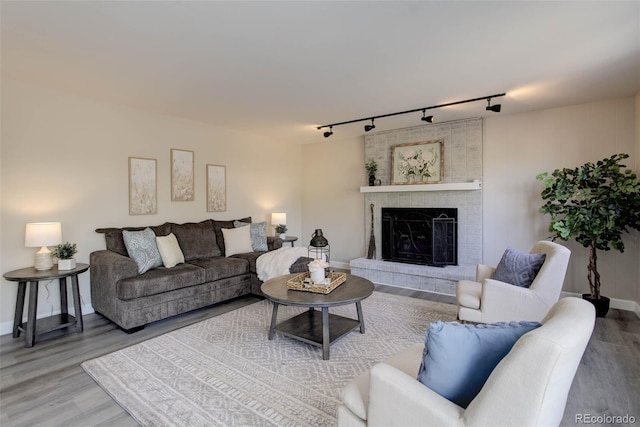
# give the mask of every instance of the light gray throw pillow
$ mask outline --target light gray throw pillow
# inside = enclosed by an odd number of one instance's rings
[[[142,274],[151,269],[162,265],[162,259],[157,246],[155,233],[148,227],[140,231],[131,231],[123,230],[123,239],[129,255],[137,264],[139,274]]]

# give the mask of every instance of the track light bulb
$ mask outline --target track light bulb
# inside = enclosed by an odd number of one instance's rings
[[[496,104],[492,106],[490,102],[491,98],[487,98],[488,104],[488,105],[486,108],[487,111],[500,112],[501,110],[501,104]]]
[[[423,110],[422,109],[423,115],[421,119],[421,120],[429,123],[433,123],[434,121],[434,116],[430,115],[428,116],[424,115],[426,114],[426,110],[427,109]]]
[[[333,136],[332,127],[331,125],[329,128],[329,131],[324,132],[324,134],[323,134],[325,138],[327,138],[331,136],[332,134]]]
[[[365,132],[369,132],[370,131],[376,127],[374,124],[374,119],[371,119],[371,124],[369,125],[365,125],[364,128]]]

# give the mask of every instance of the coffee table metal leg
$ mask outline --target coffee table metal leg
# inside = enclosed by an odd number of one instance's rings
[[[274,338],[276,322],[277,320],[277,316],[279,304],[275,302],[273,302],[274,306],[273,305],[272,318],[271,323],[269,331],[268,339],[271,340]]]
[[[322,341],[323,356],[323,360],[329,360],[330,356],[330,345],[329,322],[329,316],[328,307],[322,307],[322,332],[323,336]]]
[[[363,335],[365,332],[365,327],[363,314],[362,310],[361,303],[359,300],[356,304],[358,319],[358,320],[360,324],[360,331]]]

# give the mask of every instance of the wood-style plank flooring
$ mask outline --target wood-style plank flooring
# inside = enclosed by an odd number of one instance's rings
[[[79,366],[83,362],[199,321],[210,318],[258,301],[257,297],[248,296],[147,325],[142,331],[128,335],[99,314],[84,315],[84,333],[60,336],[60,331],[52,333],[51,337],[37,342],[33,348],[25,348],[23,338],[14,339],[9,335],[0,336],[0,423],[2,427],[37,426],[137,426],[136,422],[97,385]],[[597,320],[596,328],[577,373],[569,397],[562,425],[575,426],[575,414],[608,415],[632,415],[640,424],[640,321],[634,313],[612,310],[606,318]],[[401,295],[453,303],[453,297],[440,296],[404,289],[379,286],[377,290]]]

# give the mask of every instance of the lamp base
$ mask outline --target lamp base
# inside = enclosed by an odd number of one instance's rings
[[[43,252],[41,248],[41,250],[35,254],[35,263],[34,268],[39,271],[48,270],[53,268],[53,260],[52,253],[49,251]]]

